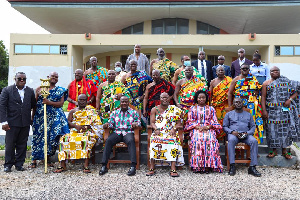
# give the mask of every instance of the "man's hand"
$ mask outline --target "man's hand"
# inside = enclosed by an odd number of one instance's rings
[[[6,125],[2,125],[2,129],[5,131],[11,130],[10,129],[10,128],[8,124],[4,124]]]
[[[231,134],[237,137],[238,137],[238,133],[239,134],[237,131],[233,131]]]
[[[78,106],[78,102],[76,101],[74,101],[74,103],[77,107]]]
[[[177,136],[176,135],[176,131],[172,128],[170,131],[169,135],[173,137]]]
[[[291,103],[291,100],[289,99],[287,100],[286,100],[283,106],[287,108],[289,108]]]
[[[79,133],[81,129],[82,131],[83,127],[80,125],[75,125],[75,128]]]
[[[238,133],[238,138],[241,139],[245,139],[247,136],[247,132],[242,132],[244,133]]]
[[[199,126],[198,126],[194,128],[198,129],[196,130],[203,131],[203,127]]]
[[[138,127],[138,126],[137,122],[133,122],[132,125],[133,130],[134,128]]]
[[[147,110],[143,110],[143,115],[146,119],[147,118],[147,114],[149,114],[145,111]]]
[[[182,106],[178,103],[176,103],[176,106],[181,109],[182,109]]]
[[[107,129],[109,125],[108,123],[105,123],[103,126],[104,129]]]
[[[43,99],[43,102],[41,103],[48,105],[52,104],[50,103],[52,102],[47,99]]]
[[[266,120],[267,118],[268,120],[268,114],[266,110],[262,112],[262,118]]]

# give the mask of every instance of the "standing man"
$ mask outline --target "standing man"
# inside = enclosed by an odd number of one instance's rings
[[[223,66],[223,67],[225,71],[225,76],[227,76],[231,77],[231,71],[230,66],[224,65],[225,60],[225,56],[221,55],[219,56],[218,57],[218,65],[214,66],[213,65],[212,71],[213,69],[213,79],[218,77],[216,73],[216,71],[219,66]]]
[[[96,57],[94,56],[93,55],[90,59],[91,68],[90,68],[84,72],[84,76],[87,77],[85,78],[91,80],[96,86],[98,88],[100,84],[106,81],[107,77],[107,69],[103,67],[97,66],[98,62]]]
[[[240,75],[241,71],[240,69],[241,67],[244,63],[250,66],[250,65],[254,63],[252,61],[245,58],[245,50],[242,48],[238,50],[238,59],[232,62],[231,67],[231,77],[234,78],[239,75]]]
[[[210,86],[210,83],[213,78],[213,73],[212,68],[213,66],[211,62],[207,60],[205,60],[205,53],[204,51],[200,51],[198,54],[198,60],[195,60],[192,64],[199,72],[207,81],[208,87]]]
[[[130,71],[130,62],[131,60],[135,60],[136,61],[138,65],[137,70],[141,71],[145,71],[148,75],[149,73],[149,61],[145,54],[141,53],[141,45],[137,44],[134,47],[134,49],[135,53],[128,56],[128,59],[126,60],[125,71],[128,72]]]
[[[14,164],[17,171],[24,171],[23,165],[26,157],[27,142],[29,134],[30,125],[32,124],[32,120],[34,112],[31,117],[31,110],[36,106],[36,102],[34,92],[32,88],[26,86],[26,74],[22,72],[18,72],[15,77],[15,84],[4,88],[0,96],[0,116],[2,128],[6,132],[5,145],[5,155],[4,172],[11,172],[11,168]]]
[[[87,97],[87,103],[91,105],[95,108],[96,106],[96,102],[97,88],[91,80],[87,79],[83,76],[83,72],[81,69],[77,69],[75,72],[75,80],[70,83],[68,87],[68,92],[69,90],[67,101],[69,102],[67,111],[68,110],[69,111],[73,109],[77,106],[78,106],[78,96],[81,94],[85,94]]]

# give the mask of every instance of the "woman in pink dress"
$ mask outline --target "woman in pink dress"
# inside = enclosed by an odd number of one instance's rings
[[[194,96],[194,100],[197,105],[191,107],[188,113],[188,119],[185,126],[185,130],[189,131],[190,139],[190,151],[191,155],[190,162],[190,166],[194,172],[206,173],[210,173],[212,171],[222,172],[223,167],[221,161],[219,150],[219,144],[217,139],[217,135],[222,127],[219,123],[217,119],[215,109],[212,107],[207,105],[208,99],[208,95],[205,91],[199,90]]]

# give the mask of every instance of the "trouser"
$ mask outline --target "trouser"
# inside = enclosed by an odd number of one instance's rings
[[[102,163],[103,165],[107,165],[109,157],[110,157],[111,151],[114,145],[120,142],[126,142],[124,143],[128,146],[128,150],[130,155],[130,160],[135,167],[136,163],[136,149],[135,145],[134,134],[133,133],[129,133],[124,136],[121,134],[119,135],[115,133],[111,133],[105,143],[105,146],[103,154]]]
[[[22,167],[25,161],[26,155],[27,145],[27,141],[28,139],[30,126],[22,127],[18,127],[10,126],[10,130],[6,131],[5,144],[5,162],[4,167],[10,167],[10,168],[14,165],[17,167]]]
[[[228,134],[228,153],[230,164],[234,164],[235,162],[235,147],[237,143],[241,142],[245,143],[250,146],[250,153],[251,161],[250,166],[255,166],[257,165],[258,147],[258,143],[256,139],[251,135],[248,135],[245,139],[241,140],[235,136],[231,134]]]

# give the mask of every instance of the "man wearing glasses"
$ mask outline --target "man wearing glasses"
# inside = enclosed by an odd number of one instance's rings
[[[4,88],[0,96],[0,120],[3,130],[6,131],[5,146],[5,157],[4,172],[10,172],[14,164],[17,171],[24,171],[23,165],[25,160],[27,147],[27,142],[29,134],[30,125],[32,124],[33,113],[31,117],[31,111],[36,105],[36,101],[33,89],[26,86],[26,74],[22,72],[18,72],[15,77],[15,84]]]
[[[213,75],[213,79],[217,78],[216,69],[220,66],[222,66],[224,68],[225,72],[225,76],[227,76],[231,77],[231,73],[230,66],[224,65],[225,60],[225,56],[221,55],[219,56],[218,57],[218,65],[212,67]]]
[[[243,64],[246,64],[250,66],[250,65],[254,63],[252,61],[245,58],[245,50],[242,48],[238,50],[238,59],[232,62],[231,69],[231,77],[234,78],[239,75],[240,75],[241,72],[240,69]]]

